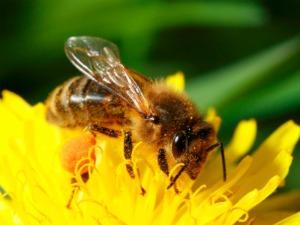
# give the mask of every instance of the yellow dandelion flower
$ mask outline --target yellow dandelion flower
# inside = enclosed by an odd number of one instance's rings
[[[185,175],[179,178],[177,185],[181,193],[177,193],[172,189],[167,189],[170,180],[161,172],[151,156],[149,147],[140,142],[134,146],[133,156],[134,168],[138,175],[136,179],[130,178],[125,168],[126,162],[123,158],[123,146],[122,139],[111,138],[99,135],[95,143],[86,141],[80,144],[93,147],[94,153],[88,154],[83,160],[88,161],[89,179],[85,181],[80,175],[84,169],[81,162],[77,162],[74,176],[61,166],[61,149],[67,141],[82,134],[84,131],[72,131],[59,128],[46,122],[45,117],[45,108],[43,104],[31,106],[15,94],[5,91],[0,102],[0,185],[3,189],[0,199],[0,224],[26,225],[31,224],[136,224],[212,224],[216,225],[245,224],[297,224],[300,218],[297,206],[299,202],[299,192],[274,197],[266,200],[284,181],[292,161],[292,152],[299,137],[300,127],[291,121],[282,125],[251,155],[246,155],[253,143],[256,135],[256,120],[243,121],[237,126],[232,140],[225,150],[228,161],[228,178],[226,182],[223,181],[218,153],[213,153],[197,179],[192,181]],[[214,110],[210,110],[206,119],[217,129],[221,123]],[[171,176],[179,169],[180,164],[171,169]],[[141,185],[145,188],[146,193],[141,195]],[[70,207],[66,206],[70,198],[72,192]],[[176,84],[176,79],[169,82]]]

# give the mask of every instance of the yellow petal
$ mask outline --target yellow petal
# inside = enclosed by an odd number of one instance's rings
[[[6,90],[2,92],[3,98],[1,101],[5,108],[9,110],[14,114],[20,119],[25,118],[29,118],[32,114],[32,107],[23,99],[19,96],[12,92]]]
[[[299,138],[300,132],[300,127],[292,121],[288,121],[277,129],[258,149],[253,155],[255,160],[254,159],[254,164],[251,173],[254,174],[256,173],[261,174],[261,172],[266,170],[266,166],[273,164],[269,169],[270,174],[276,174],[280,175],[282,180],[284,179],[288,172],[289,166],[292,159],[291,154]]]
[[[299,225],[300,221],[300,212],[299,212],[295,214],[292,214],[294,215],[287,217],[289,218],[284,219],[281,221],[275,224],[276,225]]]
[[[217,114],[216,110],[214,108],[210,107],[207,112],[205,120],[206,121],[211,124],[212,124],[216,132],[218,132],[221,124],[221,119]]]
[[[224,224],[229,224],[227,225],[234,224],[236,220],[237,221],[241,219],[248,211],[261,202],[266,198],[272,193],[274,192],[280,183],[280,179],[279,176],[275,176],[269,180],[266,184],[265,186],[260,189],[255,189],[247,193],[243,196],[237,201],[236,196],[233,196],[232,200],[233,202],[238,201],[226,215],[226,217],[224,220]]]
[[[232,190],[235,194],[235,197],[238,198],[242,197],[244,194],[256,188],[262,188],[268,182],[270,178],[274,176],[278,176],[281,182],[284,177],[285,177],[289,169],[292,159],[291,155],[286,153],[287,152],[281,151],[275,159],[272,159],[262,167],[256,167],[255,162],[256,162],[254,157],[253,159],[253,163],[245,175],[240,181],[240,182],[239,186]]]
[[[272,211],[268,212],[268,211],[261,214],[256,214],[252,212],[250,212],[248,221],[238,224],[241,225],[273,225],[277,222],[282,220],[294,214],[293,212],[287,211]]]
[[[252,146],[255,140],[257,127],[256,123],[257,122],[253,119],[249,120],[245,120],[240,122],[236,128],[232,139],[228,146],[226,148],[226,160],[229,163],[237,160],[248,152]]]
[[[288,192],[275,195],[265,201],[255,209],[255,213],[264,213],[268,211],[276,211],[274,210],[280,211],[278,210],[285,211],[296,211],[300,210],[300,205],[299,207],[300,199],[300,191],[292,191]]]
[[[285,151],[289,153],[292,153],[300,135],[300,128],[296,123],[292,121],[289,121],[282,125],[274,132],[272,134],[260,147],[256,153],[253,155],[259,159],[261,159],[256,162],[260,163],[266,159],[270,159],[270,157],[274,157],[279,151]]]
[[[15,215],[12,209],[10,204],[9,204],[8,200],[5,199],[0,197],[0,218],[1,224],[5,224],[3,225],[10,224],[19,225],[23,225],[23,224],[20,219],[19,219],[17,215]]]
[[[183,92],[185,87],[185,85],[184,74],[181,72],[177,72],[176,74],[168,76],[165,81],[167,85],[171,87],[175,90],[179,92]]]
[[[256,207],[251,213],[250,217],[255,220],[257,224],[262,225],[275,224],[275,223],[291,216],[300,210],[299,204],[300,200],[300,195],[299,191],[293,191],[291,192],[283,193],[276,195],[272,196],[272,197],[267,199],[261,204]]]

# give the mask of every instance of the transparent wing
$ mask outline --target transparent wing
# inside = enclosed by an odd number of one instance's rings
[[[113,94],[118,96],[128,103],[139,112],[145,115],[149,115],[150,113],[149,104],[144,96],[140,86],[135,81],[120,61],[118,49],[116,45],[104,39],[93,37],[83,36],[81,37],[72,37],[68,39],[65,45],[65,51],[67,56],[72,63],[76,67],[83,73]]]

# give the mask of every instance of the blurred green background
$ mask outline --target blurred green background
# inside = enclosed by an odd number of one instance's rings
[[[63,47],[65,41],[69,36],[84,35],[100,36],[115,42],[119,47],[124,64],[151,77],[159,77],[179,71],[186,73],[187,90],[203,112],[210,106],[215,106],[223,119],[221,138],[227,143],[236,123],[242,119],[257,118],[259,129],[257,144],[279,125],[290,119],[300,122],[300,39],[299,35],[300,15],[300,0],[267,0],[263,1],[253,0],[204,0],[200,1],[168,0],[87,0],[83,1],[73,0],[54,0],[50,1],[40,0],[11,0],[1,2],[0,24],[1,28],[0,55],[0,89],[9,89],[21,95],[32,103],[44,100],[50,90],[66,79],[78,73],[65,57]],[[300,151],[299,146],[296,151],[291,173],[288,178],[285,190],[300,188]]]

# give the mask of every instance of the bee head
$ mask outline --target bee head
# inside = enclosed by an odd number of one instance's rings
[[[212,149],[216,141],[216,134],[212,126],[205,122],[201,122],[201,123],[192,127],[188,127],[182,130],[176,132],[173,137],[172,146],[172,153],[176,161],[185,165],[184,169],[190,177],[191,179],[195,179],[198,175],[206,160],[208,152]]]

